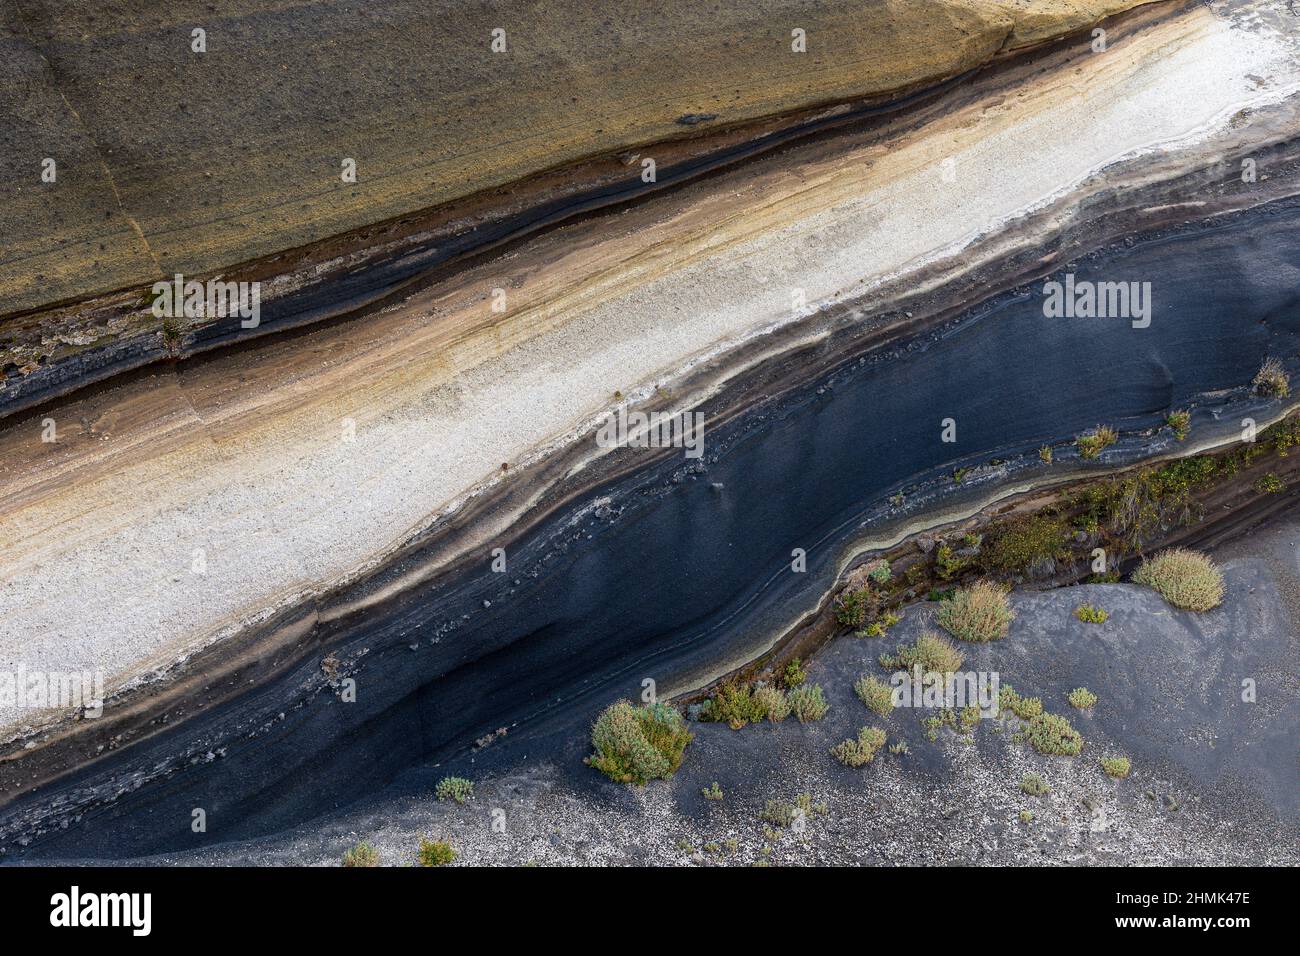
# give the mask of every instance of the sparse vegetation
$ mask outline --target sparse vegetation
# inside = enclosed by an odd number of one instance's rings
[[[1034,815],[1032,811],[1026,810],[1021,810],[1019,813],[1019,821],[1027,824],[1033,821]]]
[[[992,570],[1004,573],[1022,572],[1043,561],[1067,559],[1070,555],[1071,528],[1063,518],[1052,514],[1041,514],[1013,520],[992,533],[985,558],[986,566]]]
[[[459,804],[464,804],[473,794],[474,786],[472,782],[465,778],[450,776],[444,778],[437,784],[435,793],[439,800],[453,799]]]
[[[1279,398],[1289,397],[1289,377],[1280,360],[1272,357],[1267,357],[1252,381],[1253,390],[1260,395]]]
[[[936,617],[938,623],[951,634],[961,640],[980,643],[1004,637],[1014,616],[1009,606],[1006,593],[996,584],[986,581],[980,581],[968,587],[959,589],[950,600],[942,603]]]
[[[1090,604],[1082,604],[1075,609],[1074,616],[1082,622],[1100,624],[1105,623],[1108,618],[1108,612],[1101,608]]]
[[[1038,453],[1041,461],[1047,464],[1051,464],[1053,460],[1053,452],[1051,446],[1045,446],[1040,447],[1040,448]]]
[[[791,711],[800,722],[805,722],[821,720],[830,708],[825,699],[823,690],[820,685],[803,685],[789,692],[787,697]]]
[[[368,842],[362,841],[344,852],[342,859],[342,867],[378,867],[380,863],[378,850]]]
[[[1176,440],[1181,441],[1185,440],[1187,436],[1190,423],[1190,413],[1184,410],[1176,410],[1170,412],[1166,418],[1166,425],[1172,429]]]
[[[901,740],[889,746],[889,753],[896,755],[907,755],[909,751],[907,743]]]
[[[1197,552],[1175,548],[1162,552],[1144,561],[1132,577],[1133,582],[1152,586],[1170,603],[1177,607],[1197,612],[1209,610],[1221,602],[1225,590],[1221,572],[1208,557]]]
[[[433,841],[421,838],[418,854],[418,860],[421,866],[430,867],[450,864],[456,857],[456,851],[448,841]]]
[[[1050,787],[1042,776],[1036,773],[1030,772],[1025,774],[1020,785],[1020,789],[1026,794],[1037,797],[1047,795],[1050,791]]]
[[[1118,779],[1126,778],[1129,774],[1131,770],[1131,763],[1128,757],[1116,757],[1104,758],[1100,760],[1101,767],[1108,776]]]
[[[910,670],[919,665],[923,673],[934,672],[946,674],[959,670],[964,659],[964,654],[954,645],[934,632],[924,632],[913,644],[898,647],[894,655],[882,654],[879,659],[881,666],[889,670]]]
[[[724,794],[717,781],[713,781],[710,787],[701,789],[702,794],[706,800],[713,801],[722,801],[724,798]]]
[[[873,676],[863,676],[854,685],[855,693],[870,710],[883,717],[889,715],[893,709],[891,688]]]
[[[788,662],[782,674],[781,680],[784,686],[788,689],[796,687],[803,683],[806,679],[807,674],[800,659],[797,657]]]
[[[651,779],[668,779],[680,765],[685,748],[693,738],[677,710],[664,703],[635,707],[625,699],[610,705],[598,718],[593,726],[592,739],[595,753],[586,759],[588,764],[616,782],[643,785]]]
[[[862,727],[856,738],[844,741],[831,750],[831,754],[844,765],[856,768],[871,762],[879,750],[886,743],[886,733],[882,729],[871,727]]]
[[[1113,428],[1103,425],[1098,425],[1093,431],[1076,436],[1076,445],[1083,459],[1095,459],[1106,448],[1115,443],[1118,436]]]
[[[1069,693],[1068,698],[1071,705],[1078,709],[1085,710],[1094,706],[1098,700],[1097,696],[1086,688],[1076,688]]]
[[[858,637],[883,637],[889,629],[901,621],[901,616],[887,611],[870,624],[855,633]]]
[[[793,802],[774,799],[768,799],[760,817],[763,821],[777,827],[788,827],[793,823],[797,815],[802,814],[805,818],[812,814],[825,815],[829,810],[825,803],[814,804],[809,794],[798,794]],[[773,832],[769,834],[769,839],[774,839],[778,835]]]

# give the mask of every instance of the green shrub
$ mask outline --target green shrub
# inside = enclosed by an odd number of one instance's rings
[[[886,559],[881,559],[880,563],[868,574],[869,579],[878,585],[883,586],[888,584],[892,577],[892,572],[890,562]]]
[[[1021,790],[1025,793],[1032,796],[1044,796],[1050,792],[1050,787],[1042,776],[1036,773],[1029,772],[1025,774],[1020,785]]]
[[[1108,620],[1108,612],[1101,608],[1088,604],[1084,604],[1077,607],[1074,612],[1074,616],[1082,622],[1101,624]]]
[[[946,542],[940,544],[936,550],[935,563],[936,573],[942,580],[950,580],[969,568],[974,564],[974,555],[960,555]]]
[[[1085,688],[1077,688],[1069,693],[1068,699],[1072,706],[1078,709],[1087,709],[1093,707],[1098,700],[1097,696]]]
[[[1010,684],[999,686],[999,711],[1008,710],[1023,720],[1031,720],[1043,713],[1043,707],[1041,699],[1036,697],[1022,698]]]
[[[1166,424],[1173,430],[1176,440],[1181,441],[1185,440],[1187,436],[1190,423],[1190,416],[1189,412],[1181,410],[1170,411],[1166,418]]]
[[[1035,750],[1045,754],[1054,755],[1077,756],[1081,751],[1083,743],[1081,735],[1075,730],[1065,718],[1045,712],[1031,719],[1025,731],[1025,738]]]
[[[820,685],[805,685],[794,689],[788,693],[787,698],[791,712],[802,722],[822,720],[829,708]]]
[[[710,787],[702,789],[702,794],[706,800],[713,801],[720,801],[724,799],[724,794],[718,783],[715,780]]]
[[[429,867],[446,865],[452,862],[456,857],[456,852],[448,841],[433,841],[422,838],[419,846],[418,859],[421,866]]]
[[[1286,484],[1274,474],[1269,472],[1258,478],[1254,484],[1255,489],[1259,494],[1279,493],[1285,490]]]
[[[1197,552],[1177,548],[1164,551],[1144,561],[1132,577],[1133,582],[1152,586],[1173,606],[1193,611],[1205,611],[1217,606],[1222,600],[1224,589],[1222,574],[1209,558]]]
[[[1264,362],[1252,381],[1252,386],[1255,392],[1261,395],[1273,397],[1284,398],[1289,396],[1289,377],[1281,363],[1277,358],[1268,357]]]
[[[767,715],[762,699],[756,697],[752,686],[729,681],[719,686],[712,697],[708,700],[700,718],[707,721],[727,723],[733,730],[738,730],[751,722],[761,721]]]
[[[668,779],[680,765],[685,748],[693,738],[678,712],[667,704],[659,703],[636,707],[624,699],[609,706],[598,718],[593,726],[592,739],[595,753],[586,759],[588,764],[616,782],[643,785],[651,779]]]
[[[901,617],[894,613],[886,611],[876,620],[862,629],[855,632],[855,636],[862,637],[884,637],[888,629],[894,626],[901,621]]]
[[[1038,453],[1041,461],[1048,464],[1051,464],[1053,460],[1053,452],[1051,446],[1041,446]]]
[[[1021,810],[1019,813],[1019,820],[1023,823],[1029,823],[1033,821],[1034,815],[1032,811],[1026,810]]]
[[[473,794],[474,786],[472,782],[464,778],[449,776],[441,780],[436,787],[436,795],[439,800],[453,799],[459,804],[465,803]]]
[[[911,646],[899,646],[894,655],[882,654],[879,659],[881,666],[890,670],[910,670],[919,665],[923,673],[934,672],[946,674],[959,670],[964,659],[962,652],[955,646],[938,634],[931,632],[924,632]]]
[[[1098,425],[1093,431],[1076,436],[1076,444],[1083,459],[1095,459],[1106,448],[1115,443],[1117,439],[1117,434],[1110,426]]]
[[[1005,636],[1014,614],[1010,609],[1006,594],[1001,588],[991,582],[981,581],[968,587],[959,589],[952,599],[942,603],[936,617],[939,624],[955,637],[968,642],[985,642]]]
[[[843,593],[837,597],[835,602],[837,622],[842,626],[855,630],[861,628],[865,623],[871,596],[869,590],[863,589],[856,591]]]
[[[368,842],[362,841],[344,852],[342,859],[342,867],[378,867],[380,863],[379,854],[376,848]]]
[[[766,685],[755,689],[753,696],[756,705],[766,719],[773,723],[783,721],[790,713],[790,705],[785,692],[774,686]]]
[[[796,687],[803,683],[806,679],[807,675],[800,658],[796,657],[787,663],[782,675],[781,682],[788,689]]]
[[[863,676],[854,685],[855,693],[870,710],[883,717],[889,715],[893,709],[891,688],[873,676]]]
[[[844,741],[831,750],[831,754],[844,765],[857,768],[871,762],[876,754],[886,741],[886,734],[882,729],[871,727],[862,727],[859,732],[857,738]]]
[[[1103,758],[1100,762],[1102,768],[1107,775],[1117,779],[1122,779],[1128,776],[1131,770],[1131,763],[1128,757],[1122,757]]]
[[[786,827],[792,824],[798,812],[806,817],[812,814],[825,815],[829,810],[825,803],[814,804],[809,794],[798,794],[793,802],[772,799],[768,800],[760,816],[763,821],[778,827]]]

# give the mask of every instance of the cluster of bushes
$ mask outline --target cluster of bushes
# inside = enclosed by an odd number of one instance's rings
[[[724,683],[717,689],[712,697],[705,701],[700,713],[700,720],[726,723],[733,729],[738,730],[748,724],[762,721],[779,722],[792,714],[802,722],[822,719],[829,708],[820,685],[805,685],[801,676],[800,683],[786,690],[770,685],[751,686],[733,682]]]
[[[1052,755],[1077,756],[1082,750],[1083,742],[1082,737],[1065,718],[1047,712],[1043,712],[1029,721],[1023,732],[1024,738],[1033,748],[1041,753]]]
[[[592,730],[592,741],[595,753],[585,759],[587,763],[616,782],[643,785],[652,779],[667,779],[679,768],[686,747],[693,738],[677,710],[664,703],[634,707],[629,701],[623,700],[611,705],[597,718]]]

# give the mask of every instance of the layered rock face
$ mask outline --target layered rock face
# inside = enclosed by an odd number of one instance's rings
[[[1300,45],[1286,6],[1249,0],[1210,5],[976,0],[699,6],[372,3],[358,10],[284,3],[113,8],[3,0],[5,68],[29,94],[2,104],[5,245],[0,272],[0,669],[100,671],[107,680],[109,720],[67,724],[68,710],[0,706],[16,796],[0,806],[0,835],[63,830],[82,804],[115,808],[120,780],[215,788],[237,805],[239,779],[264,790],[354,717],[329,710],[338,667],[372,667],[371,728],[386,727],[384,770],[462,746],[492,723],[513,681],[538,681],[537,699],[595,693],[543,652],[568,639],[586,676],[623,673],[613,642],[578,643],[600,609],[592,593],[625,587],[584,523],[698,481],[710,497],[663,518],[735,548],[722,517],[751,482],[773,481],[765,506],[800,515],[838,494],[895,509],[887,526],[849,520],[812,556],[812,585],[775,595],[765,568],[699,599],[696,618],[728,617],[709,659],[677,620],[632,635],[666,659],[680,637],[681,662],[660,692],[687,692],[755,658],[821,605],[866,535],[904,536],[1044,482],[1237,440],[1226,394],[1266,426],[1291,405],[1238,394],[1271,348],[1294,365],[1283,226],[1296,214]],[[611,453],[592,434],[614,411],[710,409],[709,429],[779,418],[770,401],[797,393],[824,426],[836,394],[857,395],[860,434],[898,473],[843,467],[832,490],[772,478],[763,461],[706,487],[705,469],[657,473],[665,458]],[[1176,289],[1157,287],[1156,334],[1127,346],[1045,331],[1032,300],[1047,275],[1125,268],[1126,243],[1143,248],[1137,283],[1196,272],[1161,244],[1223,265],[1223,322]],[[1073,347],[1079,365],[1103,361],[1095,391],[1132,420],[1124,458],[1038,467],[1038,445],[1070,447],[1091,386],[1041,398],[981,385],[966,363],[978,356],[992,381],[1004,372],[986,342],[1022,361],[1036,349]],[[140,295],[150,282],[176,273],[260,280],[267,327],[154,315]],[[519,571],[477,582],[496,549],[527,552],[591,548],[591,568],[549,591]],[[241,775],[185,769],[234,740],[260,740]],[[847,361],[897,387],[800,389]],[[1201,406],[1188,444],[1152,437],[1172,402]],[[704,549],[675,555],[660,523],[639,546],[685,576]],[[823,463],[841,446],[810,427],[779,447]],[[963,420],[961,452],[925,439],[949,414]],[[1252,229],[1269,248],[1258,283],[1240,251]],[[989,425],[1013,395],[1015,434]],[[900,448],[902,411],[927,425]],[[904,508],[888,503],[906,482],[923,489]],[[111,831],[81,845],[111,856]],[[945,496],[975,467],[960,506]],[[1026,454],[1038,471],[998,470]],[[783,570],[792,542],[772,547]],[[58,178],[40,182],[47,155]]]
[[[1137,0],[869,0],[810,7],[785,0],[700,6],[587,2],[490,4],[393,0],[367,4],[240,1],[226,4],[120,2],[106,8],[77,2],[8,0],[0,8],[0,85],[14,92],[0,106],[3,252],[0,256],[0,316],[172,276],[209,273],[512,182],[557,165],[702,129],[935,81],[1137,5]],[[44,181],[45,160],[54,160],[55,182]]]

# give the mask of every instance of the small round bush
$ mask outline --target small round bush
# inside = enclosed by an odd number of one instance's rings
[[[1179,608],[1200,612],[1216,607],[1222,601],[1224,590],[1222,574],[1208,557],[1200,553],[1183,549],[1169,549],[1145,560],[1132,577],[1133,582],[1153,587],[1170,603]]]
[[[754,690],[753,696],[757,707],[762,710],[767,720],[771,722],[779,722],[785,719],[790,713],[790,706],[785,692],[778,688],[770,685],[765,685]]]
[[[472,796],[474,787],[472,782],[464,778],[450,776],[442,779],[437,785],[435,792],[438,800],[454,799],[458,804],[463,804]]]
[[[1104,772],[1109,776],[1118,779],[1123,779],[1127,777],[1131,771],[1131,763],[1128,757],[1120,757],[1102,758],[1100,763]]]
[[[379,854],[376,848],[368,842],[362,841],[344,852],[342,859],[342,867],[379,867]]]
[[[886,742],[886,733],[882,729],[871,727],[862,727],[856,739],[846,740],[832,749],[831,754],[844,765],[856,768],[871,762],[876,754]]]
[[[891,688],[873,676],[863,676],[854,685],[855,692],[865,705],[879,716],[887,716],[893,711],[893,692]]]
[[[1001,588],[991,582],[981,581],[968,587],[960,589],[949,600],[942,602],[936,620],[946,630],[958,639],[970,642],[985,642],[1004,637],[1015,614],[1010,610],[1006,594]]]
[[[829,708],[820,685],[803,685],[789,692],[787,696],[791,712],[802,722],[821,720],[825,715]]]
[[[694,737],[686,728],[681,715],[671,706],[661,703],[636,707],[625,699],[609,706],[598,718],[593,726],[592,741],[595,753],[586,759],[588,764],[604,773],[616,782],[643,785],[651,779],[667,779],[679,768],[685,748]]]
[[[1025,738],[1035,750],[1045,754],[1054,755],[1075,756],[1080,753],[1083,745],[1082,737],[1065,718],[1045,712],[1031,719],[1025,731]]]
[[[451,863],[456,857],[456,851],[448,841],[433,841],[426,839],[422,839],[419,847],[418,858],[420,865],[425,867],[440,866]]]

